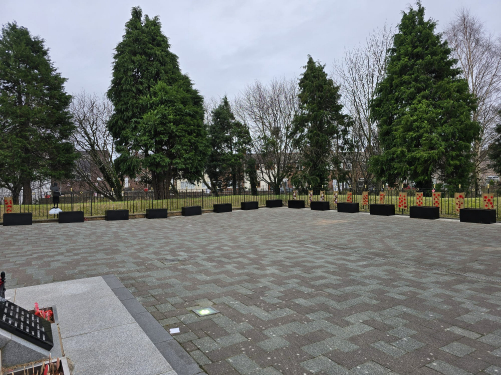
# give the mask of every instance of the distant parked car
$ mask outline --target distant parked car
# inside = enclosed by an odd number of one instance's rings
[[[285,193],[289,193],[293,192],[293,188],[287,188],[286,187],[285,192],[283,188],[281,188],[280,191],[281,194]]]

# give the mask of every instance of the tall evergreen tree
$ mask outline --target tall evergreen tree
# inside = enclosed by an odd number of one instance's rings
[[[221,104],[212,112],[212,117],[211,122],[208,127],[208,133],[211,146],[211,150],[207,160],[206,173],[209,179],[209,185],[213,192],[217,192],[218,187],[231,185],[235,195],[241,187],[240,184],[244,177],[244,168],[245,156],[249,151],[251,143],[250,133],[248,127],[236,120],[226,96],[222,100]]]
[[[343,139],[347,136],[350,123],[348,116],[341,113],[343,107],[340,102],[339,86],[335,85],[332,79],[328,78],[323,65],[314,61],[310,55],[299,83],[300,91],[299,95],[300,103],[300,109],[299,114],[295,116],[293,123],[292,136],[295,140],[295,144],[301,155],[300,163],[301,168],[293,178],[294,185],[311,186],[317,188],[328,184],[329,178],[335,170],[339,170],[339,152],[343,147]]]
[[[44,47],[44,40],[38,37],[32,37],[27,29],[19,26],[14,22],[3,26],[0,42],[0,186],[10,189],[13,193],[14,202],[18,202],[20,190],[23,189],[23,202],[31,205],[32,198],[31,181],[43,181],[48,178],[60,179],[71,178],[75,160],[79,157],[69,139],[75,129],[68,108],[72,98],[64,90],[65,79],[59,74],[50,59],[48,49]]]
[[[371,115],[378,123],[380,145],[382,149],[382,155],[371,158],[371,168],[376,175],[390,184],[407,179],[414,181],[419,188],[431,188],[433,176],[437,173],[444,182],[452,185],[467,184],[472,171],[471,154],[471,143],[479,137],[480,125],[470,119],[475,106],[475,98],[468,91],[468,83],[460,77],[460,70],[452,68],[457,61],[450,57],[451,52],[446,41],[442,41],[441,34],[435,33],[436,24],[433,20],[424,21],[424,8],[418,0],[417,10],[410,8],[408,12],[403,14],[398,33],[394,37],[393,46],[390,50],[385,79],[377,86],[376,95],[371,104]]]
[[[169,51],[170,46],[167,37],[161,33],[161,24],[157,16],[151,20],[146,14],[143,21],[141,8],[136,7],[131,10],[131,18],[126,24],[126,30],[122,41],[117,45],[114,57],[112,82],[107,94],[114,107],[114,111],[108,124],[108,128],[116,140],[118,156],[116,163],[122,173],[134,177],[142,170],[148,169],[150,178],[147,182],[151,183],[157,199],[165,197],[174,178],[185,178],[192,182],[201,178],[207,152],[206,135],[203,123],[203,99],[193,87],[190,79],[181,73],[176,55]]]

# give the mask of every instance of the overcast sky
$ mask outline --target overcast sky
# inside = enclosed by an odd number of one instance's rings
[[[142,0],[84,0],[0,0],[0,24],[14,21],[45,40],[45,46],[50,49],[50,57],[63,77],[67,78],[66,91],[72,95],[84,90],[90,93],[104,94],[110,85],[113,50],[122,39],[126,22],[130,19],[131,7],[138,6],[150,17],[159,16],[163,32],[169,39],[172,52],[178,55],[181,69],[190,76],[198,90],[206,98],[227,96],[231,99],[255,80],[265,83],[276,77],[299,78],[309,54],[326,65],[327,72],[331,72],[334,61],[343,57],[344,52],[362,43],[373,30],[387,25],[396,26],[400,21],[403,10],[416,3],[405,0],[225,0],[180,0],[176,1]],[[442,31],[461,7],[469,8],[474,16],[483,21],[487,30],[496,36],[501,36],[501,0],[423,0],[422,4],[426,8],[425,17],[438,21],[438,30]]]

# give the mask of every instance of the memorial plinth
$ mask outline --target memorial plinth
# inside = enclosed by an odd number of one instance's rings
[[[282,207],[283,205],[283,203],[281,199],[277,199],[275,200],[266,200],[266,207],[270,208],[277,207]]]
[[[202,214],[202,210],[201,206],[189,206],[185,207],[182,207],[182,216],[191,216],[200,215]]]
[[[439,217],[439,207],[429,206],[411,206],[410,209],[410,218],[431,219],[438,219]]]
[[[3,216],[3,226],[25,225],[32,225],[32,213],[4,213]]]
[[[213,212],[220,213],[228,212],[232,212],[232,204],[230,203],[225,203],[223,204],[214,204],[213,208]]]
[[[337,208],[338,212],[353,213],[358,213],[359,211],[359,203],[340,202],[340,203],[337,204]]]
[[[39,317],[17,305],[6,300],[4,301],[0,301],[0,328],[4,331],[8,332],[29,342],[46,350],[50,351],[54,345],[53,340],[51,325],[47,320]]]
[[[69,223],[84,222],[84,212],[82,211],[72,211],[66,212],[62,211],[64,212],[60,212],[58,216],[59,216],[58,221],[60,223]]]
[[[146,218],[148,219],[152,219],[167,218],[168,216],[168,210],[163,208],[158,208],[156,209],[146,209]]]
[[[496,209],[486,209],[468,208],[464,208],[460,210],[460,222],[480,223],[487,224],[496,223]]]
[[[371,204],[370,207],[370,214],[373,215],[377,215],[388,216],[395,215],[395,205],[391,204]]]
[[[298,209],[305,208],[305,201],[303,200],[288,200],[288,208],[294,208]]]
[[[129,210],[106,210],[105,213],[105,220],[108,221],[127,220],[129,220]]]
[[[311,211],[312,210],[322,210],[322,211],[326,210],[330,210],[330,207],[329,202],[325,201],[312,201],[310,204]]]
[[[249,210],[258,209],[258,201],[251,201],[249,202],[241,202],[241,209],[244,210]]]

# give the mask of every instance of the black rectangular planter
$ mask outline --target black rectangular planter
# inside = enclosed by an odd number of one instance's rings
[[[395,205],[391,204],[370,204],[370,214],[373,215],[379,215],[388,216],[395,215]]]
[[[182,216],[191,216],[200,215],[202,214],[202,210],[201,206],[190,206],[186,207],[182,207]]]
[[[60,212],[58,215],[59,219],[58,220],[59,223],[67,223],[84,222],[84,212],[82,211],[70,211],[66,212]]]
[[[214,204],[213,207],[213,212],[220,213],[228,212],[232,212],[232,204],[230,203],[225,203],[223,204]]]
[[[439,207],[429,206],[411,206],[410,209],[410,218],[429,219],[438,219],[439,217]]]
[[[283,203],[281,199],[277,199],[275,200],[266,200],[266,207],[272,208],[275,207],[282,207],[283,205]]]
[[[163,208],[158,208],[156,209],[146,209],[146,218],[148,219],[152,219],[167,218],[168,216],[168,210]]]
[[[258,209],[258,201],[251,201],[249,202],[241,202],[241,209],[244,210],[249,210]]]
[[[468,208],[464,208],[460,210],[460,222],[480,223],[487,224],[496,223],[496,209],[484,209]]]
[[[32,213],[4,213],[3,216],[3,226],[25,225],[32,225]]]
[[[129,220],[129,210],[106,210],[105,213],[105,220],[108,221],[125,220]]]
[[[295,208],[299,209],[301,208],[305,208],[305,201],[303,200],[288,200],[288,208]]]
[[[359,212],[359,203],[340,202],[340,203],[337,204],[337,208],[338,212],[355,213]]]
[[[312,201],[310,204],[311,210],[330,210],[330,206],[328,201]]]

